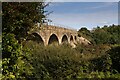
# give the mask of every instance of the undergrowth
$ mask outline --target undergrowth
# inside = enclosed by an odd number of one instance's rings
[[[107,45],[101,45],[97,46],[89,45],[90,46],[79,45],[75,48],[71,48],[71,46],[67,44],[59,45],[52,45],[44,47],[43,45],[37,43],[32,41],[27,41],[24,47],[24,48],[28,48],[30,51],[29,59],[30,57],[29,63],[31,63],[33,65],[34,69],[34,79],[47,80],[73,80],[86,79],[90,80],[91,79],[107,79],[114,78],[119,79],[120,74],[119,73],[116,69],[113,69],[112,64],[112,60],[110,56],[110,54],[108,54],[108,50],[111,48]]]

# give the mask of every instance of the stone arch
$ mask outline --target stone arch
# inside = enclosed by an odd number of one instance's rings
[[[75,40],[77,40],[77,37],[75,35]]]
[[[63,35],[62,39],[62,43],[68,43],[68,37],[65,35]]]
[[[59,40],[56,34],[52,34],[49,38],[48,43],[48,45],[54,43],[55,43],[59,44]]]
[[[74,41],[72,34],[70,37],[70,41]]]
[[[44,45],[44,41],[42,37],[42,36],[37,33],[32,33],[32,39],[31,37],[32,40]]]

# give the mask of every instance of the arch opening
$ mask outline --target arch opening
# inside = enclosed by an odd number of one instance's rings
[[[51,44],[57,44],[58,46],[59,42],[58,37],[54,34],[52,34],[49,39],[48,45]]]
[[[31,40],[32,40],[40,44],[44,45],[44,42],[42,38],[39,34],[35,33],[32,33],[32,35]]]
[[[68,43],[68,39],[66,35],[65,34],[62,38],[62,43]]]
[[[71,34],[70,41],[73,41],[73,36]]]
[[[75,35],[75,40],[77,40],[77,37]]]

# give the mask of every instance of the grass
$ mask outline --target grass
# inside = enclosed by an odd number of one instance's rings
[[[51,44],[48,46],[44,46],[33,41],[28,41],[27,43],[26,41],[25,47],[29,48],[32,52],[33,53],[36,55],[39,55],[39,57],[43,58],[43,56],[47,57],[46,56],[50,58],[54,57],[58,57],[63,58],[68,57],[70,59],[75,61],[76,59],[76,61],[81,60],[90,60],[96,58],[101,57],[101,56],[106,54],[105,52],[109,49],[111,48],[107,45],[101,45],[97,46],[97,45],[95,46],[91,45],[87,46],[83,45],[77,45],[77,46],[76,48],[72,48],[69,44],[65,44],[59,45]]]
[[[24,48],[28,48],[30,51],[30,57],[29,55],[30,62],[34,67],[35,70],[34,71],[37,76],[37,77],[42,78],[44,77],[45,79],[48,78],[50,79],[48,80],[62,80],[66,79],[68,80],[76,78],[76,79],[85,78],[108,78],[117,76],[117,78],[119,74],[115,74],[115,75],[111,73],[111,68],[110,70],[111,64],[111,60],[108,55],[107,52],[110,48],[110,46],[108,45],[87,45],[89,46],[83,45],[77,45],[77,47],[76,48],[72,48],[69,44],[57,45],[53,44],[46,46],[44,46],[36,42],[32,41],[28,41],[24,46]],[[39,76],[40,74],[41,76],[41,77]]]

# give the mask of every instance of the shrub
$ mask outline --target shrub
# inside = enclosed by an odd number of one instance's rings
[[[3,43],[2,48],[3,48],[2,55],[2,74],[3,74],[2,78],[3,80],[10,79],[21,79],[25,78],[28,79],[31,75],[32,77],[32,71],[31,73],[32,67],[29,63],[26,63],[26,58],[23,56],[25,56],[22,51],[22,45],[18,44],[18,42],[15,38],[14,34],[3,34],[2,39],[3,39]]]
[[[119,68],[120,64],[120,45],[114,45],[108,52],[109,55],[110,53],[110,57],[112,60],[112,68],[116,70],[120,73],[120,66]]]
[[[106,47],[108,50],[108,46],[103,45],[99,46],[96,48],[96,46],[91,47],[90,46],[86,48],[81,46],[83,49],[83,50],[85,49],[88,54],[87,56],[85,52],[84,50],[84,52],[85,54],[82,54],[78,51],[82,48],[74,48],[74,49],[70,47],[71,46],[67,44],[59,45],[60,46],[52,44],[49,46],[44,47],[44,46],[37,43],[33,41],[29,41],[28,43],[27,41],[24,47],[28,47],[31,51],[32,55],[31,54],[30,60],[29,62],[33,65],[34,69],[34,74],[36,79],[40,79],[45,80],[45,79],[50,80],[71,80],[82,79],[82,78],[86,79],[93,78],[114,78],[116,76],[117,79],[119,74],[113,74],[113,71],[111,69],[112,62],[110,56],[110,55],[105,53],[106,51]],[[101,52],[100,50],[98,57],[86,59],[85,57],[96,55],[98,53],[95,53],[95,52],[99,52],[96,49],[102,49],[103,51]],[[93,52],[94,52],[93,54],[90,54],[90,51],[87,50],[92,50],[94,47],[95,49]],[[90,49],[88,48],[92,48]]]

